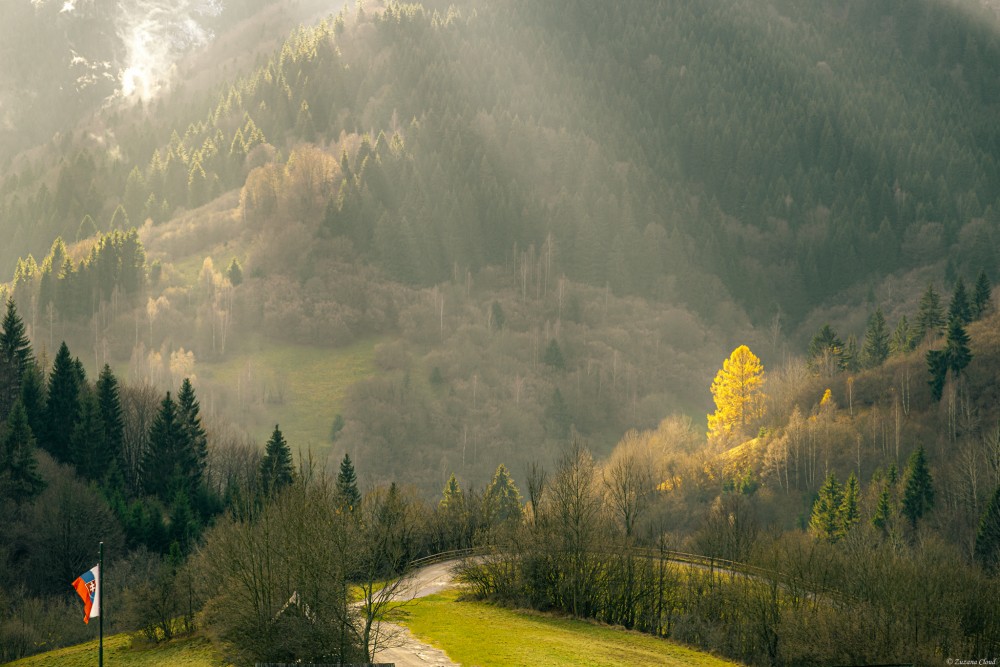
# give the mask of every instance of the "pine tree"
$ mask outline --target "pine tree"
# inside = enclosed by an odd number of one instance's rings
[[[889,336],[884,316],[880,308],[877,308],[868,320],[861,358],[862,364],[867,368],[874,368],[880,366],[889,355]]]
[[[13,297],[9,297],[6,302],[6,312],[0,325],[0,421],[6,418],[9,411],[19,397],[23,376],[33,361],[33,355],[26,333],[25,325],[19,315]]]
[[[109,365],[106,364],[100,374],[95,387],[100,418],[104,430],[103,434],[105,445],[109,453],[109,465],[117,470],[117,475],[113,470],[108,470],[108,478],[124,481],[122,474],[127,466],[124,457],[124,420],[120,397],[118,382]]]
[[[149,437],[149,447],[142,462],[142,482],[145,492],[158,498],[165,503],[169,503],[177,491],[186,486],[185,466],[183,461],[186,438],[185,428],[179,418],[177,406],[168,391],[151,425]]]
[[[859,352],[856,335],[851,333],[848,338],[845,350],[843,356],[843,368],[849,372],[856,373],[861,367],[861,355]]]
[[[568,437],[572,423],[572,417],[569,412],[569,409],[558,387],[556,387],[553,391],[549,404],[545,410],[545,430],[551,437],[559,439],[564,439]]]
[[[825,324],[815,336],[811,339],[808,350],[810,367],[828,377],[846,368],[845,357],[845,345],[829,324]]]
[[[233,257],[226,270],[226,276],[233,287],[239,286],[243,281],[243,273],[242,268],[236,257]]]
[[[560,370],[565,370],[565,361],[558,342],[553,338],[548,345],[543,356],[543,362],[547,365]]]
[[[891,521],[892,511],[890,501],[890,495],[888,489],[883,489],[879,497],[875,512],[872,517],[871,521],[872,525],[880,530],[884,533],[888,531]]]
[[[265,494],[272,495],[277,493],[292,483],[294,479],[294,472],[290,449],[281,432],[277,423],[273,432],[265,447],[265,455],[261,461],[260,468],[261,481]]]
[[[492,304],[491,309],[491,319],[493,328],[498,331],[503,329],[506,322],[506,317],[500,302],[495,300]]]
[[[360,505],[361,499],[361,495],[358,487],[356,473],[352,461],[346,452],[340,466],[337,479],[337,490],[343,506],[352,511]]]
[[[179,460],[184,475],[188,481],[188,488],[193,492],[200,487],[207,462],[207,434],[201,423],[200,412],[200,406],[189,378],[185,378],[177,395],[177,410],[178,418],[182,426],[184,435],[184,442],[180,452]]]
[[[521,497],[504,464],[500,464],[496,470],[493,479],[486,489],[485,498],[486,511],[490,522],[502,523],[511,520],[519,520],[522,514]]]
[[[45,406],[45,397],[44,393],[42,375],[37,362],[31,362],[22,377],[20,398],[27,416],[28,422],[33,434],[42,432],[44,424]]]
[[[743,433],[756,421],[764,416],[765,406],[765,396],[762,390],[765,379],[763,365],[747,346],[743,345],[735,349],[716,376],[711,387],[711,392],[716,405],[716,412],[708,416],[708,434],[710,438],[725,436],[734,433]]]
[[[972,311],[973,319],[977,320],[989,313],[991,302],[991,283],[986,273],[983,269],[979,274],[975,285],[972,303]]]
[[[988,571],[995,572],[1000,564],[1000,486],[998,486],[981,517],[977,533],[974,550],[975,559]]]
[[[969,338],[958,318],[953,318],[949,323],[946,345],[943,350],[928,350],[926,357],[930,377],[928,381],[934,400],[940,400],[943,394],[943,390],[949,370],[955,378],[961,374],[971,361],[972,355],[969,346]]]
[[[940,298],[931,283],[922,296],[919,306],[916,325],[915,339],[918,344],[928,337],[937,335],[942,329],[945,323],[943,311],[940,302]]]
[[[439,503],[439,508],[445,510],[457,508],[463,505],[464,501],[464,496],[459,484],[454,473],[452,473],[449,478],[445,486],[442,494],[442,498]]]
[[[49,378],[47,397],[44,414],[43,431],[40,444],[51,453],[56,460],[65,463],[72,462],[70,443],[79,411],[80,378],[79,371],[64,341],[57,352]]]
[[[38,471],[38,464],[35,455],[35,440],[28,423],[27,416],[22,404],[19,400],[14,403],[7,420],[6,433],[0,443],[0,499],[10,499],[19,504],[31,501],[41,493],[45,485]]]
[[[902,503],[902,512],[909,520],[912,527],[916,526],[917,521],[933,508],[935,495],[932,477],[928,468],[924,449],[922,445],[910,456],[907,472],[907,480]]]
[[[967,324],[972,321],[972,309],[963,279],[959,277],[956,282],[949,308],[948,315],[948,321],[957,320],[963,325]]]
[[[894,332],[890,344],[890,353],[894,355],[905,354],[913,349],[913,334],[905,314],[900,317]]]
[[[80,410],[71,438],[71,449],[72,459],[81,477],[93,481],[102,481],[109,472],[113,456],[106,443],[104,426],[101,418],[96,394],[88,390],[83,390],[80,397]]]
[[[858,499],[860,492],[858,480],[853,471],[845,484],[843,498],[839,510],[843,533],[846,534],[860,521],[860,515],[858,505]]]
[[[814,504],[809,525],[817,539],[822,539],[832,543],[838,540],[842,536],[844,523],[841,516],[841,507],[843,503],[843,491],[836,478],[835,473],[829,472]]]

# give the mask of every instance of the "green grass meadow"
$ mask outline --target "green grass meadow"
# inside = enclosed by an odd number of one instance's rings
[[[218,655],[206,638],[192,637],[177,639],[157,645],[132,647],[131,635],[118,634],[104,638],[104,663],[108,667],[224,667],[228,664]],[[94,640],[86,643],[60,649],[8,663],[7,667],[92,667],[98,663],[98,642]]]
[[[611,667],[626,665],[633,667],[669,667],[680,666],[715,667],[732,666],[737,664],[669,641],[642,634],[576,620],[512,610],[481,602],[460,601],[458,591],[447,591],[417,601],[400,609],[400,621],[422,640],[444,650],[452,660],[466,666],[501,667],[528,665],[535,667],[568,667],[572,666]]]

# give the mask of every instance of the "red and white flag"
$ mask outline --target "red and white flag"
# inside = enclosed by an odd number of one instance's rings
[[[85,613],[84,622],[89,623],[89,618],[96,618],[100,616],[99,578],[100,574],[99,570],[101,566],[95,565],[92,569],[78,577],[72,584],[73,587],[83,600]]]

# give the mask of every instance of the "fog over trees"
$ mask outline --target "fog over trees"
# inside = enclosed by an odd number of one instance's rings
[[[108,625],[155,642],[199,632],[232,661],[367,661],[385,642],[392,595],[420,556],[476,548],[462,575],[478,599],[593,619],[679,641],[755,665],[939,662],[943,656],[993,657],[1000,644],[996,570],[1000,554],[1000,413],[997,408],[998,312],[1000,18],[991,6],[969,0],[897,0],[816,5],[777,0],[597,3],[460,0],[346,5],[232,0],[145,23],[165,49],[142,57],[130,45],[141,3],[16,1],[0,25],[0,267],[0,526],[0,580],[16,583],[0,607],[0,661],[87,639],[65,585],[91,566],[98,538],[108,547],[107,582],[121,606]]]

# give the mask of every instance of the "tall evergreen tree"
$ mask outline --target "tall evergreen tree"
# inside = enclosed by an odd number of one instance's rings
[[[910,456],[907,472],[907,478],[902,505],[902,513],[910,522],[912,527],[916,526],[918,520],[933,508],[935,495],[932,478],[927,463],[924,449],[922,445]]]
[[[977,278],[972,299],[972,311],[973,319],[977,320],[989,313],[991,304],[991,284],[985,270],[981,270]]]
[[[493,478],[486,490],[484,499],[489,522],[500,523],[520,519],[522,515],[521,496],[504,464],[500,464],[496,470]]]
[[[558,342],[554,339],[551,339],[545,351],[543,357],[543,362],[549,366],[561,370],[565,370],[565,360]]]
[[[956,282],[948,312],[948,321],[957,319],[964,325],[972,321],[972,308],[963,278],[959,277]]]
[[[880,366],[889,355],[889,336],[884,316],[880,308],[877,308],[868,319],[861,359],[863,367],[874,368]]]
[[[981,517],[977,533],[974,550],[974,555],[977,561],[988,571],[993,572],[1000,566],[1000,485],[995,490]]]
[[[900,317],[890,341],[890,353],[895,355],[904,354],[912,350],[914,342],[914,333],[911,329],[905,314]]]
[[[828,377],[846,368],[845,355],[845,347],[843,342],[829,324],[825,324],[811,339],[808,350],[810,367]]]
[[[456,477],[453,472],[447,481],[442,494],[442,498],[439,502],[439,508],[444,510],[462,505],[464,500],[464,496]]]
[[[888,489],[883,489],[879,496],[876,508],[871,520],[872,525],[880,530],[884,533],[888,531],[891,522],[892,510],[890,500],[890,495]]]
[[[207,463],[207,434],[201,423],[200,406],[189,378],[185,378],[177,395],[177,408],[178,418],[182,425],[185,440],[181,458],[181,462],[184,474],[189,483],[189,488],[192,492],[199,489]]]
[[[358,488],[356,472],[348,453],[345,453],[344,457],[341,462],[337,480],[337,491],[343,505],[350,510],[360,507],[361,495]]]
[[[87,389],[80,394],[80,410],[71,438],[71,447],[72,459],[81,477],[93,481],[103,481],[109,473],[114,457],[107,445],[104,428],[96,395]]]
[[[820,490],[817,498],[813,505],[812,513],[809,525],[816,538],[831,542],[835,542],[842,536],[844,524],[841,515],[841,507],[843,503],[843,491],[834,473],[830,472]]]
[[[943,328],[945,322],[940,297],[930,283],[922,296],[919,306],[916,325],[915,338],[918,343],[929,337],[937,335]]]
[[[270,495],[275,494],[291,484],[295,478],[290,449],[277,423],[273,432],[265,447],[265,454],[261,461],[260,467],[261,481],[265,494]]]
[[[862,363],[861,359],[862,355],[858,347],[857,339],[854,333],[850,333],[848,338],[843,357],[843,368],[849,372],[854,373],[860,370]]]
[[[72,463],[70,443],[79,412],[80,389],[81,385],[79,370],[71,356],[67,345],[63,341],[56,355],[49,377],[47,396],[44,414],[43,431],[40,444],[52,454],[56,460],[65,463]]]
[[[33,434],[43,432],[46,403],[42,375],[37,362],[31,362],[22,377],[20,398],[27,416],[28,422]]]
[[[9,414],[6,426],[6,433],[0,443],[0,499],[10,499],[17,503],[29,502],[40,494],[45,485],[38,471],[38,466],[35,454],[35,440],[30,428],[24,408],[20,401],[16,401]]]
[[[958,318],[953,318],[949,323],[946,345],[943,350],[929,350],[926,356],[930,377],[928,381],[934,400],[940,400],[949,370],[955,378],[961,374],[971,361],[972,355],[969,345],[969,338]]]
[[[142,484],[145,492],[158,498],[166,504],[171,502],[178,489],[187,487],[188,483],[185,474],[184,452],[186,441],[185,428],[179,417],[177,405],[168,391],[163,400],[150,428],[149,446],[142,463]]]
[[[6,302],[6,312],[0,325],[0,420],[4,420],[19,396],[23,376],[33,361],[33,356],[24,323],[18,314],[13,297],[9,297]]]
[[[856,475],[852,472],[847,481],[844,487],[843,498],[840,507],[840,518],[842,522],[842,530],[844,534],[848,533],[860,519],[860,515],[858,505],[858,501],[860,493],[859,483]]]
[[[118,382],[109,365],[106,364],[102,370],[95,386],[100,417],[104,432],[104,441],[109,453],[109,465],[117,469],[117,475],[110,471],[112,477],[123,480],[122,474],[126,465],[123,446],[124,432],[124,420]]]

